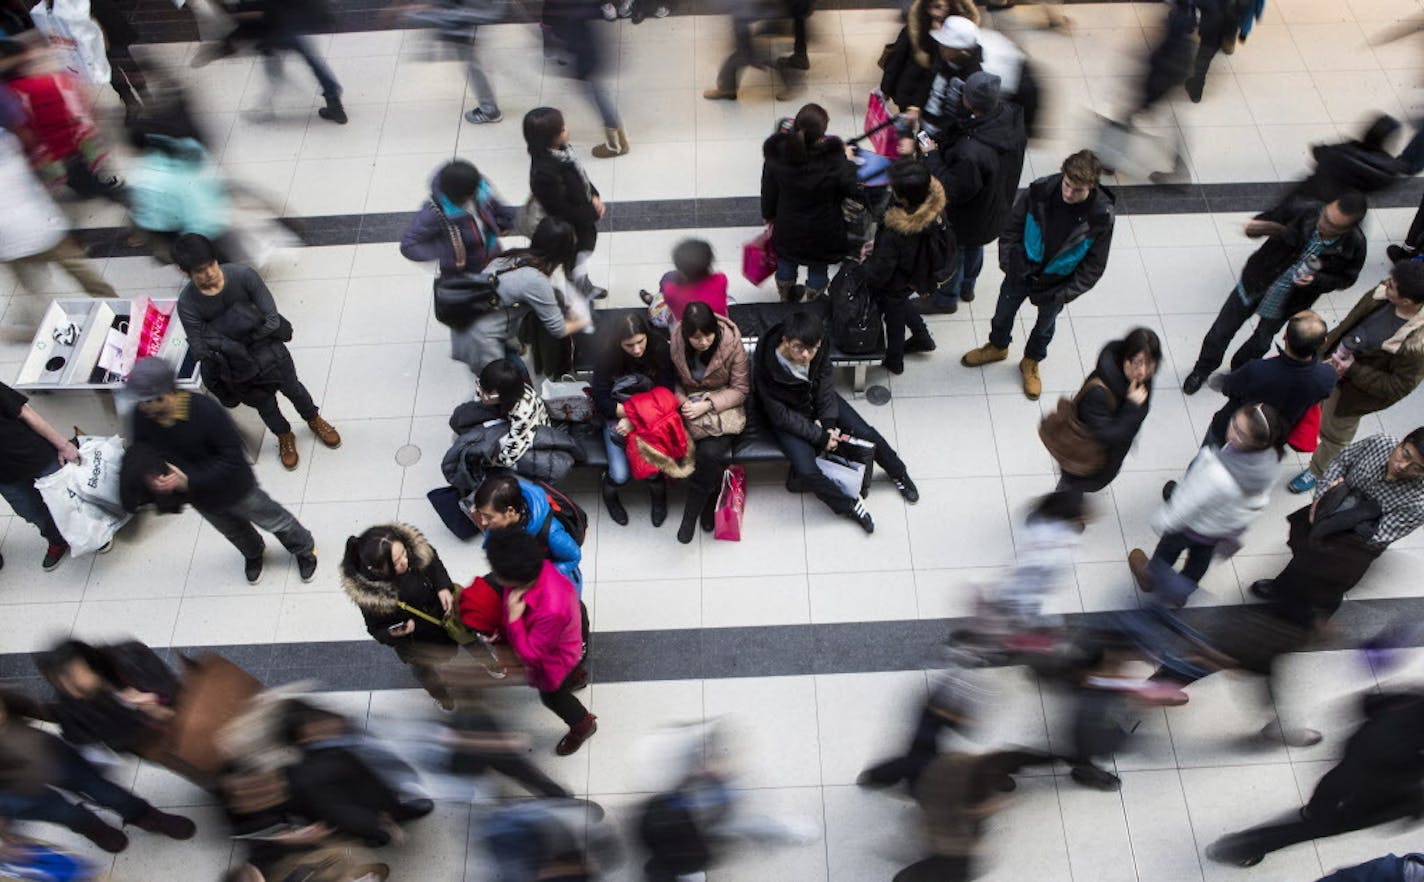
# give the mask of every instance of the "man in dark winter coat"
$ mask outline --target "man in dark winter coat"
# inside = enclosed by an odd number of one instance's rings
[[[1014,203],[1012,219],[999,238],[999,261],[1005,275],[991,327],[989,343],[965,353],[960,362],[972,368],[1006,359],[1016,314],[1026,299],[1039,310],[1020,365],[1024,394],[1035,401],[1043,391],[1038,368],[1054,335],[1057,317],[1061,310],[1096,284],[1105,270],[1113,233],[1115,195],[1098,184],[1104,167],[1091,151],[1081,150],[1064,160],[1060,173],[1033,181]]]
[[[1322,294],[1353,286],[1364,263],[1367,243],[1359,227],[1368,209],[1362,195],[1351,190],[1325,206],[1312,202],[1282,204],[1247,222],[1244,232],[1251,238],[1267,237],[1265,243],[1248,259],[1237,284],[1230,293],[1205,338],[1193,371],[1183,380],[1183,393],[1190,395],[1198,391],[1210,373],[1218,367],[1233,336],[1254,315],[1260,316],[1254,333],[1231,357],[1232,370],[1266,353],[1272,340],[1292,314],[1310,308]]]
[[[919,492],[892,446],[835,391],[824,322],[813,314],[798,310],[760,337],[753,359],[755,396],[770,429],[792,465],[786,486],[792,492],[813,492],[835,513],[854,519],[868,534],[874,531],[874,521],[859,497],[847,494],[817,466],[818,454],[834,452],[840,444],[851,438],[873,443],[875,462],[890,476],[898,491],[910,503],[918,502]]]
[[[1287,323],[1283,344],[1277,357],[1255,359],[1223,376],[1219,385],[1213,377],[1212,386],[1228,398],[1226,404],[1214,415],[1203,443],[1223,447],[1226,443],[1226,429],[1232,417],[1242,406],[1253,403],[1271,406],[1279,413],[1284,427],[1294,427],[1309,408],[1328,397],[1336,385],[1336,373],[1329,365],[1320,363],[1315,354],[1326,335],[1326,323],[1317,313],[1307,310],[1295,314]]]
[[[1365,695],[1363,702],[1365,720],[1347,740],[1341,759],[1317,784],[1307,805],[1280,821],[1226,836],[1207,847],[1206,856],[1217,862],[1243,867],[1255,866],[1269,853],[1294,844],[1374,826],[1398,819],[1417,818],[1424,813],[1424,695],[1414,691]]]
[[[927,153],[928,166],[943,186],[948,203],[948,216],[960,248],[959,269],[931,300],[933,311],[953,313],[958,310],[958,300],[973,300],[975,282],[982,268],[984,246],[998,237],[1008,221],[1024,160],[1026,141],[1021,109],[1015,104],[999,100],[999,77],[980,71],[966,79],[961,100],[969,116],[953,140],[941,149],[935,144]]]
[[[1315,171],[1291,191],[1289,198],[1330,202],[1350,189],[1369,195],[1385,189],[1407,177],[1405,163],[1391,154],[1387,148],[1390,140],[1400,127],[1399,121],[1386,114],[1379,114],[1360,138],[1332,144],[1316,144],[1311,150],[1316,166]]]
[[[176,390],[173,368],[161,358],[142,358],[135,364],[124,391],[137,404],[131,433],[135,445],[149,445],[164,458],[167,472],[143,475],[144,496],[177,495],[188,502],[244,556],[246,577],[251,585],[260,582],[263,566],[264,543],[255,525],[273,533],[297,561],[300,578],[305,583],[313,580],[317,566],[313,536],[292,514],[262,490],[245,456],[241,438],[223,406],[205,395]],[[150,499],[125,496],[124,507],[131,511]]]
[[[209,388],[230,408],[242,402],[254,407],[277,439],[281,464],[290,471],[299,463],[295,436],[276,399],[278,391],[291,401],[314,434],[325,446],[334,449],[341,445],[340,435],[319,413],[319,408],[297,375],[295,364],[284,342],[291,339],[291,327],[278,312],[273,296],[255,270],[241,264],[219,264],[212,241],[201,235],[190,233],[179,236],[173,247],[174,261],[191,279],[179,294],[177,309],[193,355],[202,361],[203,376]]]

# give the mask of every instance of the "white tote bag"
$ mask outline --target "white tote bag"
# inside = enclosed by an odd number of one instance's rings
[[[81,449],[81,462],[66,464],[52,474],[35,480],[35,484],[61,534],[69,545],[71,555],[78,556],[95,552],[107,543],[131,517],[118,506],[118,476],[122,454],[122,440],[116,437],[87,442]]]
[[[64,68],[79,81],[94,85],[108,84],[111,78],[111,69],[106,54],[103,32],[91,16],[88,0],[42,0],[29,11],[36,28],[46,36]]]

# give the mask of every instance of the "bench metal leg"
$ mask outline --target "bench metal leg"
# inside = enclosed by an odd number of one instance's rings
[[[865,363],[856,363],[853,368],[853,389],[855,394],[859,395],[865,392],[868,380],[868,365]]]

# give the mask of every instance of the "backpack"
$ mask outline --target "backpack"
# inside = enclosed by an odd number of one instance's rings
[[[831,337],[834,347],[842,353],[850,355],[860,355],[873,353],[884,348],[884,333],[881,312],[864,279],[863,269],[859,263],[847,260],[842,265],[828,287],[831,310]]]
[[[925,290],[916,289],[916,293],[928,297],[949,281],[957,269],[958,249],[953,232],[945,218],[941,215],[932,226],[925,231],[922,246],[926,265],[929,271],[929,287]]]
[[[542,481],[529,480],[543,491],[550,506],[550,516],[545,519],[538,532],[537,538],[547,547],[553,519],[557,519],[560,524],[579,546],[582,546],[587,533],[589,519],[586,511],[561,491]]]

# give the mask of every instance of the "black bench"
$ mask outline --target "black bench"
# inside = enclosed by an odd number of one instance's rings
[[[729,305],[729,316],[742,332],[744,345],[750,353],[761,336],[796,309],[806,309],[817,313],[829,322],[829,302],[823,299],[801,304],[770,302]],[[785,456],[773,437],[763,428],[760,410],[749,400],[747,410],[747,426],[734,443],[731,452],[732,462],[747,464],[785,461]],[[606,468],[608,463],[600,423],[566,423],[561,425],[583,449],[584,458],[578,465],[593,468]],[[884,350],[863,355],[853,355],[840,352],[833,347],[829,356],[834,367],[849,367],[855,370],[855,392],[863,392],[868,368],[883,361]],[[590,378],[593,368],[593,356],[586,347],[576,347],[573,368],[577,376]],[[598,309],[598,316],[605,319],[614,318],[625,312],[644,311],[641,308]]]

